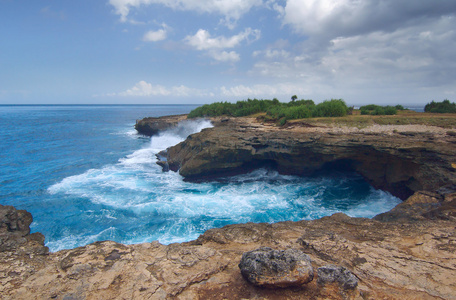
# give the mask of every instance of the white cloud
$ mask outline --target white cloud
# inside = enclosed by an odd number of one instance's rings
[[[153,86],[153,85],[144,81],[140,81],[133,87],[125,91],[118,94],[120,96],[148,96],[165,95],[165,96],[170,94],[170,91],[165,88],[165,87],[158,85]]]
[[[208,31],[200,28],[194,36],[187,36],[184,40],[187,44],[200,51],[207,51],[208,55],[217,61],[222,62],[236,62],[240,60],[240,55],[234,51],[224,51],[221,49],[234,48],[240,45],[244,41],[249,41],[249,42],[258,40],[260,36],[260,31],[249,28],[236,35],[229,37],[220,36],[218,37],[212,37]]]
[[[222,52],[216,51],[209,51],[209,56],[210,56],[217,61],[224,62],[236,62],[240,60],[240,55],[234,51],[226,52],[228,51],[220,51]]]
[[[159,29],[161,30],[153,31],[149,31],[144,35],[143,40],[149,42],[155,42],[160,41],[166,39],[166,37],[167,35],[165,30],[163,29]]]
[[[236,35],[232,36],[228,38],[223,36],[212,38],[209,32],[203,29],[199,29],[195,35],[186,37],[185,40],[188,44],[198,50],[219,49],[229,48],[233,48],[239,45],[242,41],[250,39],[251,36],[253,40],[258,40],[261,34],[259,30],[252,30],[251,28],[247,28],[242,32]]]
[[[115,9],[116,14],[120,15],[121,22],[126,22],[131,9],[133,8],[137,9],[144,5],[144,6],[158,4],[177,10],[188,11],[195,11],[201,13],[213,13],[223,15],[226,21],[233,20],[238,20],[243,15],[249,11],[252,7],[261,5],[263,0],[110,0],[109,2]]]
[[[306,88],[301,85],[295,83],[285,82],[287,83],[269,84],[257,84],[249,86],[243,85],[234,86],[229,88],[223,86],[220,88],[220,92],[221,96],[233,98],[238,99],[242,99],[256,97],[268,99],[271,99],[275,97],[281,97],[285,99],[290,96],[296,94],[304,95],[309,93],[310,90]]]
[[[153,85],[145,81],[139,81],[136,85],[129,89],[123,92],[117,93],[112,93],[107,96],[120,96],[125,97],[129,96],[138,97],[164,96],[183,97],[197,96],[201,97],[206,96],[212,96],[213,94],[200,89],[190,88],[183,85],[170,87],[168,88],[164,86],[160,85]]]
[[[347,97],[360,103],[368,98],[377,97],[382,101],[425,101],[438,97],[443,93],[453,96],[456,92],[454,81],[456,77],[456,52],[451,49],[456,49],[456,2],[443,0],[437,5],[429,1],[374,1],[334,0],[308,1],[288,0],[283,9],[283,23],[291,26],[296,33],[304,35],[305,39],[292,45],[283,44],[273,44],[262,50],[254,52],[253,57],[257,60],[248,74],[253,77],[261,76],[265,81],[274,78],[279,82],[288,82],[297,87],[303,87],[316,97]],[[228,90],[233,94],[237,91],[250,91],[240,88]],[[429,96],[432,91],[437,95]],[[252,88],[251,92],[258,91]]]
[[[378,31],[393,31],[401,27],[421,23],[427,19],[437,19],[446,14],[454,14],[456,10],[456,2],[453,0],[439,0],[438,3],[431,1],[366,0],[362,1],[356,0],[288,0],[285,7],[277,10],[282,13],[284,24],[288,24],[293,27],[296,31],[306,35],[314,35],[318,34],[333,38],[343,36],[349,36]]]
[[[167,25],[163,23],[162,25],[162,29],[156,30],[157,31],[152,31],[152,30],[145,33],[143,37],[143,41],[150,42],[155,42],[163,40],[167,38]]]
[[[281,49],[268,49],[264,50],[256,51],[253,52],[253,56],[256,57],[263,55],[264,58],[269,59],[282,58],[286,58],[290,56],[290,54],[288,51]]]

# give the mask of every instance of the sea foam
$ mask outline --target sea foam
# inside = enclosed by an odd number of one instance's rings
[[[110,239],[124,243],[136,243],[157,240],[164,244],[191,240],[208,229],[234,223],[255,222],[274,222],[290,220],[315,219],[338,212],[343,212],[351,216],[370,217],[390,209],[399,203],[398,199],[385,192],[376,190],[367,184],[361,176],[353,173],[336,173],[307,178],[283,175],[274,170],[262,169],[212,182],[194,183],[185,182],[179,174],[174,172],[163,172],[156,162],[155,154],[182,141],[189,135],[212,126],[209,121],[186,121],[152,138],[149,145],[119,159],[117,163],[86,171],[82,174],[68,177],[48,188],[48,192],[54,195],[64,195],[73,201],[78,201],[79,210],[71,213],[77,215],[57,225],[67,229],[67,235],[50,239],[47,244],[53,251],[78,246],[101,239]]]

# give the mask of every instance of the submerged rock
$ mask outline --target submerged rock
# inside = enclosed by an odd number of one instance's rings
[[[293,249],[288,249],[283,251],[277,250],[267,247],[263,247],[258,249],[244,253],[240,262],[239,267],[244,278],[255,285],[271,288],[281,288],[299,286],[308,283],[313,280],[313,269],[311,263],[310,257],[301,251]]]

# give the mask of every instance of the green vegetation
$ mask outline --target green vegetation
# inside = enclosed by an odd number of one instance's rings
[[[400,105],[394,106],[396,107],[390,106],[381,106],[373,104],[372,104],[360,107],[361,115],[396,115],[398,110],[403,110],[404,108]]]
[[[193,110],[189,113],[188,118],[205,117],[219,116],[224,115],[236,117],[246,116],[262,112],[264,112],[269,108],[274,106],[281,105],[278,99],[268,100],[249,99],[246,101],[239,101],[235,103],[225,102],[218,102],[204,105]]]
[[[342,99],[334,99],[325,101],[316,105],[312,100],[296,100],[298,96],[294,95],[291,102],[287,103],[280,103],[277,99],[267,100],[248,99],[247,101],[239,101],[235,103],[223,102],[219,102],[202,106],[195,109],[188,114],[188,118],[215,116],[225,115],[229,116],[238,117],[261,113],[266,113],[265,120],[276,121],[283,125],[289,120],[300,119],[315,117],[337,117],[346,116],[350,110]]]
[[[347,107],[345,103],[342,99],[334,99],[322,102],[316,105],[313,100],[298,100],[293,96],[294,100],[287,103],[281,103],[278,99],[268,100],[249,99],[245,101],[239,101],[235,103],[221,102],[201,106],[190,112],[189,118],[216,116],[220,116],[224,115],[237,117],[244,116],[253,115],[262,121],[270,122],[274,122],[281,125],[288,123],[293,124],[304,124],[308,126],[344,126],[362,128],[375,124],[384,125],[426,125],[447,128],[452,130],[456,129],[456,117],[453,115],[443,114],[421,113],[405,109],[400,105],[385,107],[374,105],[368,105],[364,106],[359,110],[355,110],[351,107]],[[429,110],[441,107],[433,101],[427,106]],[[442,105],[454,108],[456,105],[445,100]],[[388,116],[389,110],[393,111],[394,108],[396,112]],[[370,113],[362,113],[363,110]]]
[[[456,113],[456,105],[454,102],[452,103],[447,99],[446,99],[441,102],[437,102],[433,101],[427,104],[426,103],[425,109],[424,107],[425,112],[436,113]]]

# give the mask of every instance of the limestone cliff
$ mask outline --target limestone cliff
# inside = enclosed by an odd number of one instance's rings
[[[408,131],[374,131],[310,128],[300,125],[289,128],[276,129],[278,127],[264,125],[247,118],[238,119],[215,119],[215,127],[190,136],[187,140],[169,149],[165,155],[170,169],[178,172],[188,180],[200,180],[204,178],[244,172],[253,168],[267,164],[277,168],[282,174],[309,175],[323,169],[335,168],[357,172],[363,176],[376,188],[386,190],[404,200],[416,191],[423,190],[432,191],[449,184],[456,184],[456,136],[448,135],[443,131],[429,133],[429,127],[423,126],[420,130]]]
[[[150,117],[139,120],[136,121],[135,128],[137,132],[143,135],[150,136],[157,135],[161,131],[174,127],[181,121],[186,120],[186,115],[171,115],[173,116],[157,117]]]

